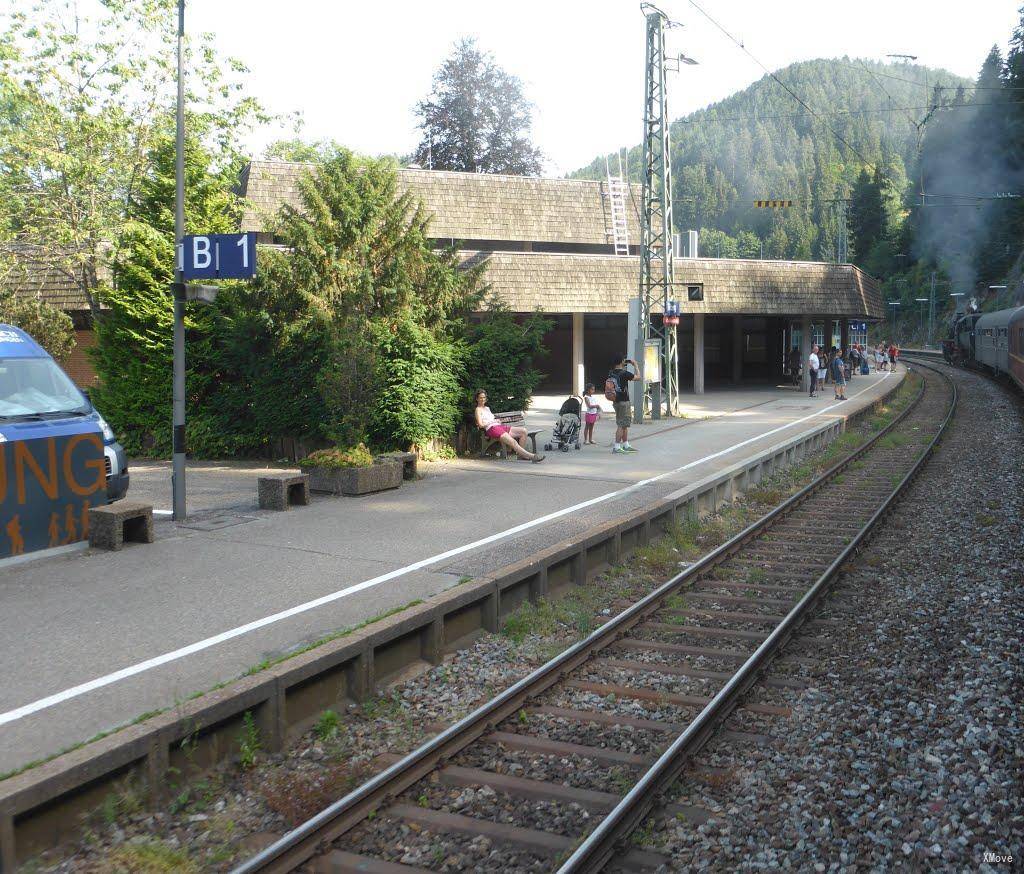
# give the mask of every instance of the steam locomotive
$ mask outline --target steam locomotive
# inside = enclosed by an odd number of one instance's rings
[[[951,324],[951,336],[943,342],[943,354],[947,362],[966,366],[977,366],[996,374],[1004,374],[1014,381],[1020,389],[1024,392],[1024,306],[987,313],[957,314]]]

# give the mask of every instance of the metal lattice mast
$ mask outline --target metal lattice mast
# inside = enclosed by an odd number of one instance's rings
[[[667,109],[665,35],[666,16],[659,10],[647,6],[646,25],[646,62],[642,180],[642,202],[639,281],[640,323],[639,335],[641,339],[660,339],[662,347],[662,383],[668,414],[673,416],[678,410],[678,357],[675,327],[655,326],[651,317],[653,307],[660,303],[663,313],[674,286],[672,198],[669,121]],[[643,371],[642,356],[638,361]]]

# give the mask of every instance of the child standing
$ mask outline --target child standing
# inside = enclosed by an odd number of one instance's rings
[[[596,445],[596,441],[593,438],[594,427],[599,417],[601,409],[594,396],[596,387],[592,384],[588,384],[583,398],[584,404],[584,418],[585,422],[584,433],[584,444]]]

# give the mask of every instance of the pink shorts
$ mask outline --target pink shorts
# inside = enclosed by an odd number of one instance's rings
[[[598,418],[598,413],[594,412],[587,412],[585,415],[585,420],[587,424],[595,424]]]
[[[491,439],[499,439],[504,434],[510,432],[510,427],[499,424],[493,424],[484,431],[486,436]]]

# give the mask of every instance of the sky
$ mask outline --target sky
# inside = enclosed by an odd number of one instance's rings
[[[303,139],[331,139],[366,154],[410,154],[419,139],[413,106],[430,92],[433,73],[460,37],[473,36],[507,71],[521,77],[527,97],[534,103],[533,141],[546,154],[545,174],[563,175],[588,163],[595,157],[641,141],[644,79],[644,19],[637,0],[437,0],[433,2],[318,0],[188,0],[186,27],[190,33],[211,32],[215,48],[248,64],[250,89],[273,113],[301,112]],[[863,0],[841,4],[828,0],[698,0],[700,6],[771,71],[810,58],[850,56],[883,61],[888,53],[917,54],[919,62],[974,79],[989,48],[998,43],[1003,51],[1018,19],[1019,0],[974,0],[969,9],[928,0]],[[764,71],[686,0],[664,0],[659,7],[683,26],[669,33],[669,52],[683,52],[700,62],[672,75],[669,86],[669,112],[674,119],[728,96],[764,76]],[[254,155],[282,131],[263,128],[248,139]]]

